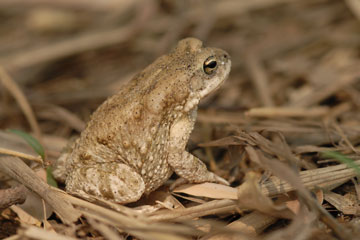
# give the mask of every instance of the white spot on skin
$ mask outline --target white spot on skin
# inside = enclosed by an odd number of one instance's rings
[[[196,98],[194,98],[190,100],[185,104],[184,109],[185,112],[189,112],[192,109],[199,104],[200,99]]]
[[[176,111],[181,111],[183,108],[184,107],[180,105],[178,106],[177,106],[173,109]]]
[[[152,127],[150,130],[150,131],[153,136],[156,132],[156,127]]]
[[[147,153],[147,146],[145,142],[144,142],[141,147],[140,149],[140,153],[143,155]]]

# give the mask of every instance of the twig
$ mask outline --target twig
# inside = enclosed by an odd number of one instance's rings
[[[115,11],[119,12],[121,10],[125,11],[129,8],[126,3],[127,1],[120,0],[102,1],[95,1],[79,0],[75,1],[71,0],[17,0],[2,0],[0,3],[1,7],[17,6],[27,7],[42,6],[57,7],[75,9],[83,10],[104,11],[109,11],[113,12]],[[133,0],[132,2],[137,2]]]
[[[14,204],[20,204],[26,201],[26,189],[25,187],[21,185],[22,186],[15,187],[8,189],[1,189],[0,192],[0,210],[3,209],[7,208]]]
[[[64,200],[59,192],[48,185],[27,166],[23,161],[16,157],[2,156],[0,154],[0,170],[17,181],[24,185],[32,191],[36,193],[48,203],[65,223],[70,224],[78,219],[81,214],[73,208],[71,204]]]
[[[41,156],[34,156],[24,153],[3,148],[0,147],[0,154],[4,154],[13,156],[23,158],[28,160],[37,162],[42,164],[43,162]]]
[[[28,121],[36,137],[40,140],[41,140],[41,131],[36,119],[35,115],[27,99],[17,84],[10,76],[2,66],[0,64],[0,81],[5,88],[10,92],[17,102],[22,110]]]
[[[275,118],[286,117],[295,117],[316,118],[321,117],[329,113],[329,108],[327,107],[323,107],[303,108],[299,108],[277,107],[267,107],[265,108],[253,108],[246,112],[245,111],[245,116],[254,117],[265,117],[270,118],[277,117]]]

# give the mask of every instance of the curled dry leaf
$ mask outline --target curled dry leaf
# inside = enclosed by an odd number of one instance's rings
[[[275,205],[272,200],[263,194],[258,183],[259,179],[254,172],[250,172],[246,175],[244,184],[239,186],[238,191],[238,206],[244,208],[255,209],[263,213],[270,214],[268,215],[291,219],[295,215],[284,205]]]

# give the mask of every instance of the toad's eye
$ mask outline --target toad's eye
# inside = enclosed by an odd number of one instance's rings
[[[206,74],[211,75],[214,71],[215,73],[215,71],[217,67],[217,62],[213,56],[212,56],[207,59],[206,60],[203,65],[203,69]]]

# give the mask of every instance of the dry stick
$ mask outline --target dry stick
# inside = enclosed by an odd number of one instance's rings
[[[162,223],[151,223],[147,220],[145,216],[138,214],[137,218],[126,216],[119,213],[74,197],[62,192],[51,189],[51,190],[59,193],[58,198],[74,204],[78,213],[82,213],[89,220],[96,220],[101,222],[101,224],[106,224],[111,226],[115,226],[120,228],[135,236],[140,237],[143,239],[188,239],[181,237],[173,234],[179,234],[188,235],[192,234],[195,235],[198,231],[189,227],[180,225],[176,226],[168,224]],[[125,209],[127,207],[121,206]],[[129,211],[133,211],[131,208]]]
[[[251,76],[251,78],[254,83],[254,84],[258,98],[260,99],[263,106],[270,107],[274,106],[271,96],[269,91],[268,80],[266,73],[258,58],[251,52],[249,52],[246,56],[246,66]]]
[[[18,235],[20,238],[18,239],[31,239],[46,240],[50,239],[63,240],[76,240],[76,239],[71,237],[59,234],[53,231],[46,230],[38,227],[32,226],[28,226],[24,229],[20,229]]]
[[[47,184],[38,176],[20,159],[16,157],[4,156],[0,156],[0,170],[10,177],[26,186],[27,188],[36,193],[42,198],[51,206],[61,219],[65,223],[70,224],[75,221],[80,217],[80,213],[73,208],[71,204],[66,201],[61,197],[60,193]]]
[[[245,116],[254,117],[266,117],[271,118],[276,117],[274,118],[285,117],[296,117],[315,118],[322,117],[328,113],[330,109],[327,107],[315,107],[307,109],[305,108],[299,108],[277,107],[265,107],[263,108],[253,108],[245,112]]]
[[[74,10],[97,11],[117,12],[122,11],[126,11],[123,6],[128,7],[128,4],[122,4],[125,2],[121,0],[113,1],[99,1],[77,0],[76,1],[70,0],[14,0],[0,0],[0,7],[4,8],[11,7],[17,7],[22,6],[20,7],[28,8],[40,6],[44,6],[56,8],[56,7],[73,9]]]
[[[237,209],[236,202],[232,200],[225,199],[221,200],[216,200],[192,207],[184,209],[164,211],[166,213],[149,216],[149,219],[158,221],[171,220],[183,220],[190,219],[211,214],[215,214],[227,212],[231,211],[235,211]]]
[[[112,228],[111,228],[107,225],[103,223],[93,220],[95,219],[88,218],[87,220],[89,223],[93,228],[101,233],[101,235],[103,235],[105,239],[109,239],[113,240],[120,239],[118,240],[124,239],[119,234],[119,233]]]
[[[277,221],[277,218],[272,216],[267,215],[256,211],[254,211],[229,224],[227,227],[231,229],[242,229],[242,233],[244,231],[247,233],[255,233],[259,234],[265,230],[265,228],[266,228],[276,221]]]
[[[130,219],[126,223],[122,221],[120,222],[116,220],[117,218],[116,216],[101,216],[101,214],[96,214],[92,213],[87,210],[82,210],[84,217],[90,220],[96,220],[102,223],[107,224],[111,226],[115,226],[128,233],[132,235],[141,239],[179,239],[183,240],[183,237],[175,238],[175,234],[178,235],[178,233],[187,233],[189,236],[189,228],[183,229],[179,232],[173,230],[179,230],[179,226],[170,225],[168,224],[164,227],[159,228],[159,224],[155,223],[150,225],[149,223],[144,225],[139,219]],[[115,215],[119,213],[112,213],[112,215]],[[141,223],[141,225],[138,224]]]
[[[26,201],[26,188],[23,186],[17,186],[19,187],[15,187],[8,189],[1,189],[0,192],[0,212],[2,208],[3,209],[7,208],[14,204],[20,204]]]
[[[36,119],[35,115],[27,99],[23,93],[20,88],[16,83],[5,70],[0,64],[0,81],[5,88],[10,92],[17,102],[22,110],[28,121],[35,135],[38,139],[41,139],[41,131]]]
[[[10,149],[2,148],[0,146],[0,154],[4,154],[18,157],[23,158],[28,160],[33,161],[40,163],[43,163],[41,156],[32,156],[32,155],[20,152],[11,150]]]
[[[212,236],[206,235],[202,239],[211,240],[215,240],[232,239],[229,234],[237,234],[233,236],[239,236],[239,233],[244,234],[244,239],[249,239],[249,237],[258,235],[264,231],[268,227],[274,223],[279,219],[274,217],[261,213],[257,211],[253,211],[237,220],[233,221],[222,229],[221,228],[221,233]]]

